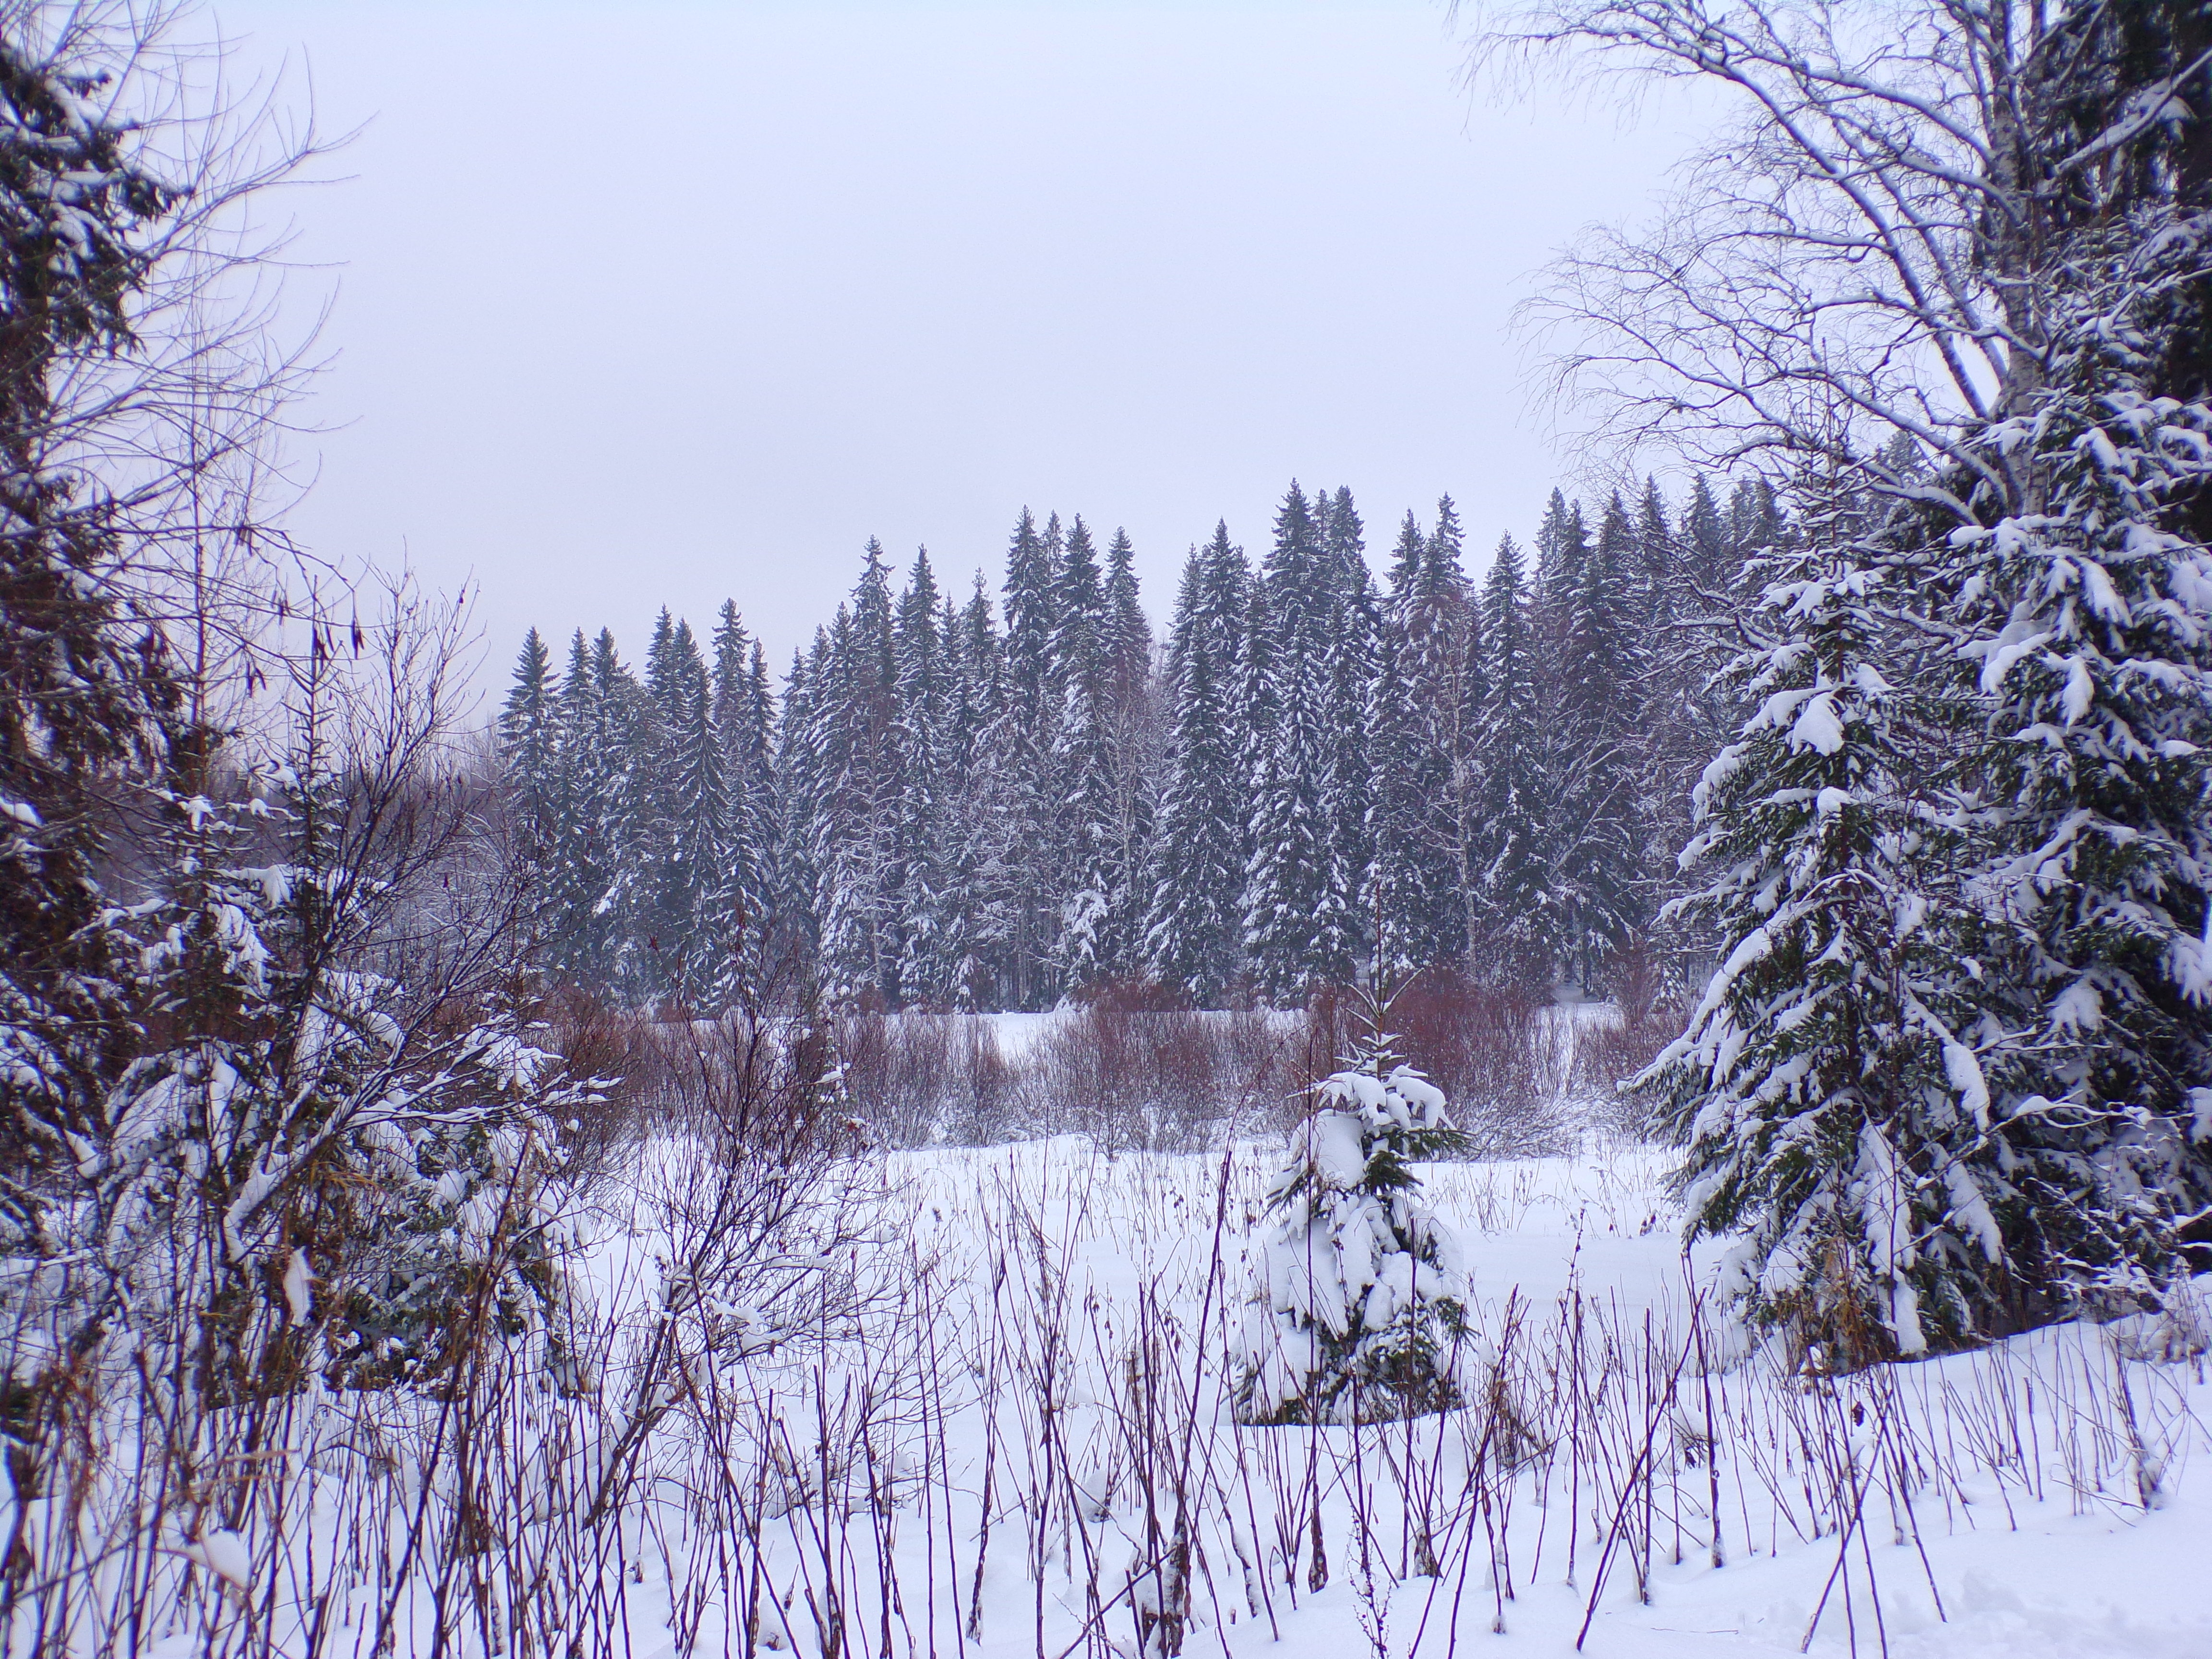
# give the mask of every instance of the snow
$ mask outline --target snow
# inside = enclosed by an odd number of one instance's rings
[[[194,1540],[188,1540],[179,1547],[178,1554],[207,1569],[241,1591],[252,1589],[252,1549],[246,1540],[236,1531],[214,1530]]]
[[[2197,1658],[2212,1651],[2212,1506],[2202,1474],[2212,1412],[2199,1309],[2041,1331],[1973,1352],[1810,1383],[1707,1317],[1729,1243],[1681,1247],[1668,1152],[1590,1135],[1571,1158],[1420,1165],[1421,1198],[1462,1249],[1446,1265],[1528,1443],[1502,1447],[1486,1407],[1370,1429],[1239,1429],[1230,1419],[1227,1356],[1255,1267],[1280,1140],[1189,1155],[1098,1151],[1081,1138],[884,1154],[847,1170],[821,1220],[842,1243],[799,1235],[716,1267],[682,1219],[703,1163],[679,1136],[644,1142],[576,1214],[580,1295],[605,1339],[577,1359],[586,1384],[560,1395],[508,1382],[498,1407],[511,1435],[580,1435],[574,1473],[524,1455],[485,1473],[527,1559],[565,1562],[542,1596],[596,1620],[586,1651],[742,1653],[746,1611],[759,1613],[761,1645],[808,1656],[822,1651],[813,1613],[834,1573],[860,1651],[881,1650],[878,1562],[899,1583],[890,1653],[974,1659],[1149,1659],[1176,1619],[1188,1659],[1322,1654],[1572,1653],[1631,1659],[1798,1653],[1832,1655],[1887,1651],[1897,1659]],[[315,1519],[289,1530],[288,1565],[267,1531],[204,1531],[171,1553],[267,1602],[276,1650],[297,1649],[315,1595],[335,1609],[325,1652],[370,1651],[380,1581],[399,1573],[395,1651],[432,1647],[433,1566],[400,1560],[407,1516],[453,1504],[450,1475],[380,1474],[340,1449],[368,1437],[404,1465],[408,1418],[395,1398],[315,1395],[299,1441]],[[577,1512],[614,1465],[620,1429],[644,1421],[640,1485],[598,1534]],[[1195,1547],[1180,1589],[1148,1525],[1170,1525],[1177,1459],[1191,1459]],[[642,1343],[679,1318],[690,1382],[640,1389]],[[1364,1284],[1370,1321],[1435,1269],[1389,1252]],[[1318,1486],[1328,1577],[1314,1589],[1298,1524],[1310,1469]],[[1419,1491],[1434,1492],[1430,1562],[1414,1545]],[[1038,1407],[1048,1360],[1054,1376],[1049,1442]],[[447,1651],[482,1651],[465,1625]]]
[[[312,1304],[312,1275],[307,1251],[296,1248],[292,1254],[282,1284],[289,1320],[296,1326],[307,1318]]]

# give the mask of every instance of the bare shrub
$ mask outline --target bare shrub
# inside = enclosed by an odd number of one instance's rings
[[[1185,1150],[1209,1145],[1226,1130],[1257,1122],[1271,1127],[1309,1082],[1304,1056],[1305,1030],[1255,1012],[1128,1010],[1103,1001],[1060,1016],[1035,1042],[1018,1075],[1024,1120],[1044,1133],[1084,1133],[1105,1149]]]
[[[1622,1085],[1639,1073],[1683,1030],[1688,1011],[1651,956],[1638,952],[1624,960],[1618,977],[1614,1014],[1584,1020],[1577,1029],[1573,1056],[1572,1085],[1576,1092],[1589,1101],[1598,1121],[1606,1127],[1630,1133],[1642,1134],[1649,1128],[1646,1107],[1623,1093]]]
[[[547,1006],[548,1046],[561,1054],[573,1074],[599,1080],[601,1085],[589,1107],[573,1114],[562,1127],[573,1175],[602,1166],[610,1153],[637,1133],[644,1104],[654,1087],[659,1067],[659,1054],[650,1021],[571,986],[550,993]]]
[[[1304,1029],[1277,1015],[1164,1008],[1157,997],[1107,995],[1049,1017],[1021,1049],[1009,1054],[991,1016],[857,1012],[841,1015],[833,1024],[838,1075],[849,1110],[887,1146],[979,1145],[1039,1135],[1080,1133],[1108,1149],[1176,1150],[1211,1145],[1227,1125],[1275,1126],[1307,1079],[1299,1059]]]
[[[956,1091],[957,1065],[961,1057],[950,1018],[939,1015],[864,1012],[841,1016],[835,1024],[835,1043],[844,1091],[853,1111],[892,1145],[920,1145],[931,1139]]]
[[[1389,999],[1385,1018],[1397,1053],[1443,1090],[1450,1102],[1454,1121],[1470,1136],[1474,1156],[1523,1156],[1558,1150],[1567,1133],[1563,1094],[1570,1064],[1566,1035],[1554,1010],[1523,988],[1478,982],[1451,969],[1432,966],[1404,982]],[[1361,994],[1334,987],[1316,994],[1305,1012],[1297,1042],[1298,1085],[1304,1088],[1337,1069],[1358,1035]]]
[[[1478,1156],[1528,1155],[1556,1150],[1563,1139],[1561,1027],[1553,1010],[1523,989],[1478,983],[1449,970],[1431,969],[1411,981],[1391,1002],[1389,1015],[1401,1053],[1443,1089],[1451,1103],[1455,1121],[1470,1136]]]

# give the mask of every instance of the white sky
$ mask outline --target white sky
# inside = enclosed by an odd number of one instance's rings
[[[1635,216],[1686,143],[1676,122],[1561,105],[1501,106],[1461,82],[1463,54],[1437,0],[1328,3],[780,4],[216,0],[245,66],[306,64],[324,129],[367,128],[328,170],[348,179],[295,198],[301,258],[336,267],[337,305],[325,342],[340,353],[309,412],[328,429],[298,444],[319,481],[291,522],[323,554],[411,565],[436,586],[476,590],[490,684],[501,684],[523,629],[613,628],[633,658],[662,602],[701,626],[729,595],[782,662],[849,587],[871,533],[902,564],[923,542],[949,586],[983,563],[994,576],[1022,505],[1130,530],[1154,619],[1164,619],[1183,551],[1220,517],[1256,555],[1286,481],[1352,488],[1379,562],[1404,510],[1455,495],[1478,563],[1504,527],[1526,538],[1562,461],[1527,403],[1508,314],[1551,250],[1585,222]]]

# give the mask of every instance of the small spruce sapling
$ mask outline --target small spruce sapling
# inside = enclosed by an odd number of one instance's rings
[[[1266,1226],[1254,1254],[1255,1295],[1247,1308],[1237,1403],[1239,1420],[1255,1425],[1395,1420],[1451,1409],[1471,1397],[1488,1352],[1468,1322],[1468,1292],[1457,1238],[1422,1201],[1414,1162],[1464,1152],[1468,1139],[1448,1121],[1444,1094],[1393,1052],[1380,1005],[1368,1009],[1370,1030],[1344,1068],[1314,1086],[1315,1109],[1291,1133],[1288,1159],[1267,1194]]]

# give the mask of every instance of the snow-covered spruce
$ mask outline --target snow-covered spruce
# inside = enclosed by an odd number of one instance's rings
[[[1464,1150],[1467,1139],[1448,1121],[1443,1094],[1378,1041],[1368,1044],[1358,1067],[1338,1072],[1315,1087],[1316,1109],[1291,1135],[1290,1157],[1267,1197],[1267,1219],[1253,1250],[1255,1294],[1246,1310],[1237,1406],[1240,1420],[1258,1425],[1391,1420],[1450,1409],[1469,1398],[1489,1351],[1468,1324],[1467,1289],[1457,1238],[1420,1200],[1414,1161]]]
[[[1763,640],[1731,672],[1753,709],[1740,737],[1708,769],[1695,797],[1699,829],[1682,863],[1706,884],[1675,908],[1726,952],[1684,1032],[1638,1079],[1658,1099],[1657,1119],[1686,1146],[1680,1178],[1692,1233],[1741,1236],[1727,1262],[1726,1287],[1753,1328],[1784,1330],[1810,1364],[1844,1368],[1970,1340],[2003,1291],[2004,1248],[1990,1210],[2002,1153],[1991,1134],[1987,1089],[1973,1052],[1956,1036],[1955,963],[1924,890],[1939,851],[1909,798],[1896,696],[1873,662],[1882,574],[1833,550],[1780,556],[1761,602]]]
[[[2016,1271],[2019,1324],[2154,1305],[2184,1267],[2185,1231],[2212,1214],[2212,580],[2203,506],[2212,479],[2212,398],[2169,396],[2170,358],[2200,328],[2212,228],[2202,216],[2155,213],[2077,256],[2051,307],[2047,385],[2021,413],[1978,436],[1977,452],[2031,472],[2038,487],[1996,523],[1955,529],[1931,562],[1952,605],[1952,703],[1968,710],[1959,823],[1975,851],[1963,890],[1972,994],[2009,1176],[1997,1212]]]

